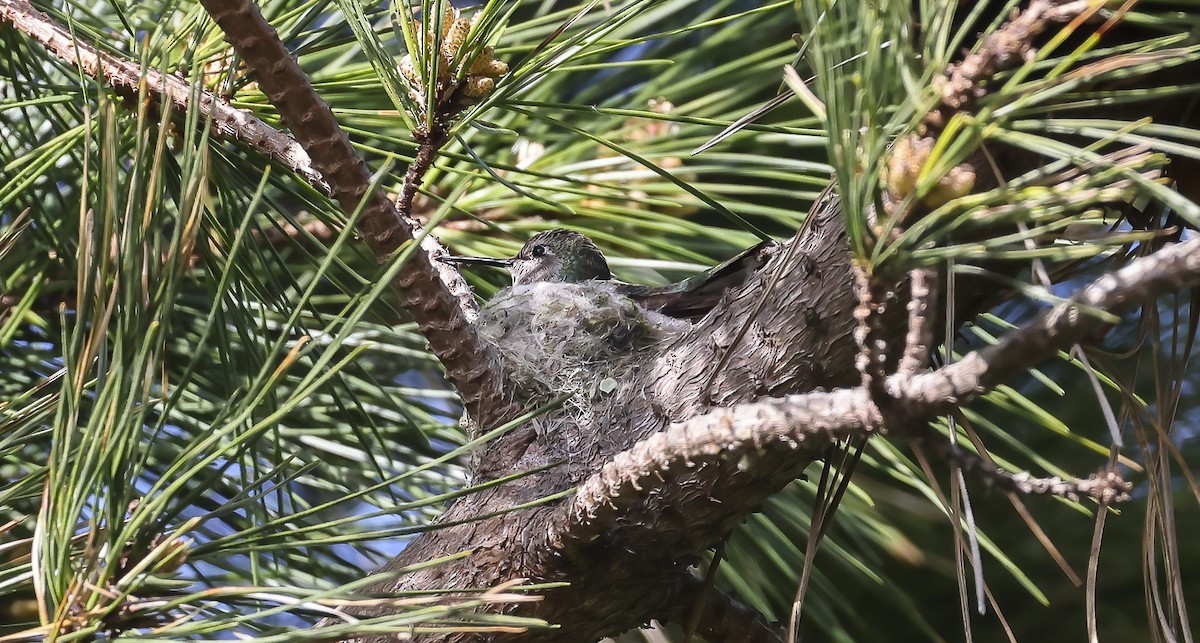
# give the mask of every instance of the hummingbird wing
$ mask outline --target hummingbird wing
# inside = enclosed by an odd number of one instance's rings
[[[678,319],[695,319],[703,316],[716,306],[727,291],[743,284],[776,254],[781,245],[775,241],[764,241],[740,253],[722,264],[677,283],[658,287],[620,283],[620,291],[644,307]]]

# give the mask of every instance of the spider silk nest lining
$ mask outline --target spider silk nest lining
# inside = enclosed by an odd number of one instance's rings
[[[594,406],[603,399],[619,393],[628,373],[641,361],[643,350],[675,337],[691,324],[640,307],[629,298],[617,292],[615,284],[607,281],[587,281],[579,283],[532,283],[502,290],[485,306],[480,317],[479,330],[484,339],[493,345],[497,369],[511,385],[508,394],[532,409],[564,392],[575,391],[565,411],[553,414],[556,430],[568,423],[582,428],[590,425]]]

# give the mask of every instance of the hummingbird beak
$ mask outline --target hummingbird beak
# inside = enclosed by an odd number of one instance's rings
[[[446,255],[438,257],[438,261],[454,265],[461,264],[472,264],[485,265],[504,268],[509,268],[514,262],[514,258],[500,259],[485,257],[469,257],[461,256]]]

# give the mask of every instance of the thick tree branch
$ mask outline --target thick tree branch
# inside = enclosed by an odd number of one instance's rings
[[[659,504],[642,506],[603,529],[602,537],[568,550],[547,540],[548,518],[562,507],[558,503],[472,521],[473,517],[543,498],[581,484],[615,454],[679,421],[704,412],[709,404],[732,405],[767,394],[784,395],[832,385],[854,385],[858,376],[853,367],[850,311],[855,297],[849,288],[849,257],[838,197],[829,189],[810,212],[808,223],[774,260],[785,264],[777,270],[768,267],[671,345],[646,353],[647,364],[620,381],[622,388],[602,398],[590,422],[570,430],[543,432],[531,445],[519,466],[532,467],[557,462],[556,468],[457,502],[437,522],[446,526],[415,539],[386,569],[395,569],[469,548],[474,554],[463,561],[378,583],[371,591],[386,592],[443,587],[471,587],[507,578],[570,579],[572,586],[549,591],[535,609],[520,612],[560,625],[558,630],[525,634],[526,641],[585,641],[617,634],[664,613],[678,590],[678,577],[696,555],[727,533],[772,494],[789,483],[829,445],[825,436],[817,436],[800,450],[767,454],[740,468],[737,462],[698,467],[657,498]],[[700,384],[713,378],[714,366],[755,310],[759,314],[724,368],[717,373],[710,397]],[[598,450],[579,452],[582,435],[596,436]],[[378,643],[391,639],[381,636],[358,639]],[[446,641],[464,641],[468,638],[444,637]]]
[[[865,387],[817,392],[721,408],[676,424],[612,458],[600,471],[582,484],[570,503],[556,513],[547,540],[569,552],[596,539],[611,523],[700,463],[737,460],[765,452],[795,449],[818,436],[836,439],[887,428]],[[888,392],[915,417],[932,418],[972,399],[1032,367],[1055,352],[1084,339],[1108,322],[1097,312],[1119,316],[1156,297],[1200,283],[1200,238],[1164,248],[1094,282],[1072,299],[1047,310],[1037,320],[1003,338],[998,344],[969,354],[963,360],[933,372],[913,377],[903,374],[888,377]],[[1109,474],[1099,481],[1080,483],[1035,480],[1026,474],[1015,474],[1007,488],[1014,491],[1093,495],[1099,500],[1111,500],[1121,489]]]
[[[354,212],[365,198],[360,226],[363,237],[382,261],[406,243],[412,241],[421,226],[406,212],[399,212],[381,190],[369,191],[370,177],[364,160],[357,154],[326,103],[317,94],[302,71],[254,3],[248,0],[202,0],[203,5],[256,76],[257,82],[291,128],[295,137],[306,150],[331,187],[331,193],[346,212]],[[487,346],[477,337],[471,324],[477,310],[470,290],[458,271],[432,260],[445,249],[429,235],[421,241],[423,251],[414,255],[406,271],[397,276],[396,284],[406,307],[446,369],[448,377],[475,418],[484,426],[507,414],[508,406],[500,402],[500,379],[491,371]],[[406,179],[405,193],[414,193],[425,172],[415,170]],[[422,141],[421,148],[431,143],[435,148],[418,150],[418,159],[431,157],[440,141]]]
[[[572,499],[555,517],[548,538],[552,545],[562,547],[569,556],[575,546],[584,546],[600,536],[609,524],[660,489],[676,484],[679,476],[706,462],[734,461],[758,451],[794,450],[818,437],[838,439],[877,428],[879,423],[865,390],[860,387],[829,392],[817,392],[720,408],[671,426],[615,456],[598,472],[581,485]]]

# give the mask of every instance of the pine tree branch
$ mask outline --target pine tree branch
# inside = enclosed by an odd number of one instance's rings
[[[287,165],[313,186],[333,196],[346,212],[354,212],[371,182],[364,162],[352,147],[331,113],[253,3],[206,2],[231,42],[258,76],[258,82],[291,127],[299,142],[243,111],[235,108],[209,91],[195,91],[184,79],[104,53],[74,37],[59,24],[24,0],[0,0],[0,18],[34,39],[67,63],[79,66],[86,75],[108,83],[121,94],[136,97],[142,80],[151,95],[164,97],[185,110],[198,95],[200,112],[211,119],[217,135],[233,138]],[[434,238],[425,235],[408,271],[398,276],[396,284],[406,304],[466,404],[484,424],[492,424],[510,409],[501,405],[484,349],[470,325],[478,311],[474,298],[460,274],[430,259],[446,251]],[[406,212],[399,213],[380,190],[369,195],[360,230],[380,261],[388,257],[419,231],[421,225]],[[418,156],[405,182],[406,208],[411,208],[412,198],[442,143],[426,136],[433,150],[419,145]]]
[[[908,314],[908,329],[905,339],[904,351],[897,367],[897,372],[903,375],[912,376],[924,369],[935,346],[933,339],[933,328],[934,318],[932,310],[936,299],[937,272],[930,268],[917,268],[910,273],[909,301],[907,306]]]
[[[571,502],[558,511],[545,539],[554,547],[584,546],[631,508],[700,464],[752,457],[759,452],[795,449],[818,436],[837,439],[888,429],[867,390],[862,386],[829,392],[816,392],[720,408],[674,425],[619,454],[579,487]],[[1097,280],[1070,300],[1048,309],[1033,322],[1005,336],[998,344],[973,352],[954,364],[919,376],[893,375],[886,381],[890,395],[908,409],[908,416],[930,418],[950,411],[1032,367],[1054,353],[1090,336],[1107,323],[1097,311],[1120,316],[1156,297],[1200,284],[1200,238],[1166,247]],[[971,466],[1008,491],[1074,496],[1087,495],[1105,503],[1123,495],[1123,484],[1112,472],[1084,481],[1041,480],[1024,473],[1012,474]]]
[[[317,94],[308,79],[254,3],[247,0],[202,0],[203,5],[254,73],[259,84],[330,185],[332,195],[348,213],[356,210],[365,198],[359,231],[379,259],[384,260],[419,233],[420,224],[403,209],[411,205],[411,197],[404,202],[400,212],[381,190],[370,191],[370,175],[363,159],[354,149],[327,104]],[[447,375],[472,415],[486,427],[508,414],[511,405],[502,404],[497,378],[488,363],[489,350],[477,337],[471,324],[477,311],[471,291],[457,271],[432,259],[446,250],[429,235],[420,240],[423,252],[415,253],[406,271],[398,276],[395,283],[407,309],[447,370]],[[420,143],[417,158],[428,160],[407,175],[403,194],[414,194],[442,141],[431,139]]]
[[[912,221],[921,211],[931,211],[953,198],[970,192],[981,177],[982,159],[962,163],[948,171],[934,187],[915,201],[910,200],[923,167],[936,147],[938,138],[956,115],[973,113],[982,99],[1003,85],[992,82],[998,74],[1026,64],[1036,56],[1035,41],[1052,23],[1072,23],[1063,32],[1069,31],[1102,8],[1104,4],[1085,0],[1033,0],[1026,8],[1014,10],[1004,24],[984,37],[977,50],[958,63],[951,64],[934,83],[939,92],[938,100],[913,131],[894,142],[887,163],[886,188],[883,194],[884,211]],[[908,208],[910,212],[899,212],[901,207]]]
[[[994,90],[986,85],[999,73],[1017,68],[1035,55],[1034,40],[1053,23],[1066,23],[1080,20],[1102,9],[1105,4],[1086,0],[1033,0],[1026,8],[1015,10],[1004,24],[984,37],[978,49],[966,57],[962,62],[950,65],[936,84],[940,90],[938,103],[922,120],[922,135],[935,135],[945,128],[953,114],[972,111],[981,99]]]
[[[245,111],[232,107],[228,102],[208,91],[193,92],[193,88],[187,81],[173,74],[164,74],[155,68],[143,68],[132,62],[99,51],[92,46],[77,39],[54,20],[24,0],[0,0],[0,19],[39,42],[50,52],[72,66],[77,66],[88,76],[109,84],[122,95],[137,99],[139,83],[144,80],[150,96],[164,97],[181,109],[186,109],[198,95],[200,113],[211,119],[214,133],[219,137],[235,139],[264,154],[283,163],[316,188],[328,193],[329,187],[312,164],[308,154],[296,141]]]

